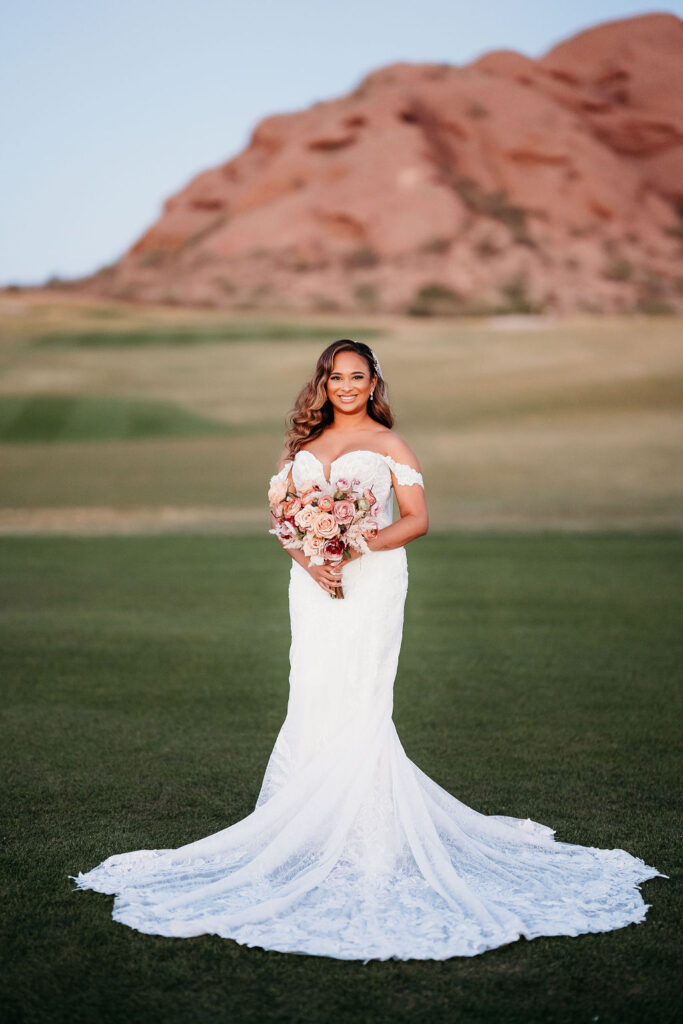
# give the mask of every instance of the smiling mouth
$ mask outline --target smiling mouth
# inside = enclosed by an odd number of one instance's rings
[[[345,402],[351,402],[356,400],[358,396],[354,395],[355,396],[339,396],[340,401]]]

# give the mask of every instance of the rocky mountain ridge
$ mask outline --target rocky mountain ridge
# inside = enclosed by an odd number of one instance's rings
[[[83,291],[109,297],[229,308],[409,312],[417,315],[524,311],[683,312],[683,20],[663,12],[603,23],[562,42],[537,61],[509,50],[489,52],[466,66],[399,63],[371,72],[350,95],[313,105],[305,111],[266,118],[257,126],[246,149],[222,165],[203,172],[165,202],[161,216],[117,263],[73,285]]]

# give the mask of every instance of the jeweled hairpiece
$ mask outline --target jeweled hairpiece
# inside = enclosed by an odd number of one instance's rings
[[[379,361],[376,355],[372,349],[370,349],[371,354],[373,358],[375,370],[378,377],[383,378]]]

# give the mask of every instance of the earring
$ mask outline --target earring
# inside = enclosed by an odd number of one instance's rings
[[[372,402],[374,395],[374,389],[373,389],[370,394],[370,399]]]

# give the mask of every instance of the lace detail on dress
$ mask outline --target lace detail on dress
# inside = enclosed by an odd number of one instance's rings
[[[410,485],[419,484],[424,490],[424,481],[421,473],[410,466],[399,463],[389,456],[385,454],[384,458],[386,462],[390,467],[399,485]]]

